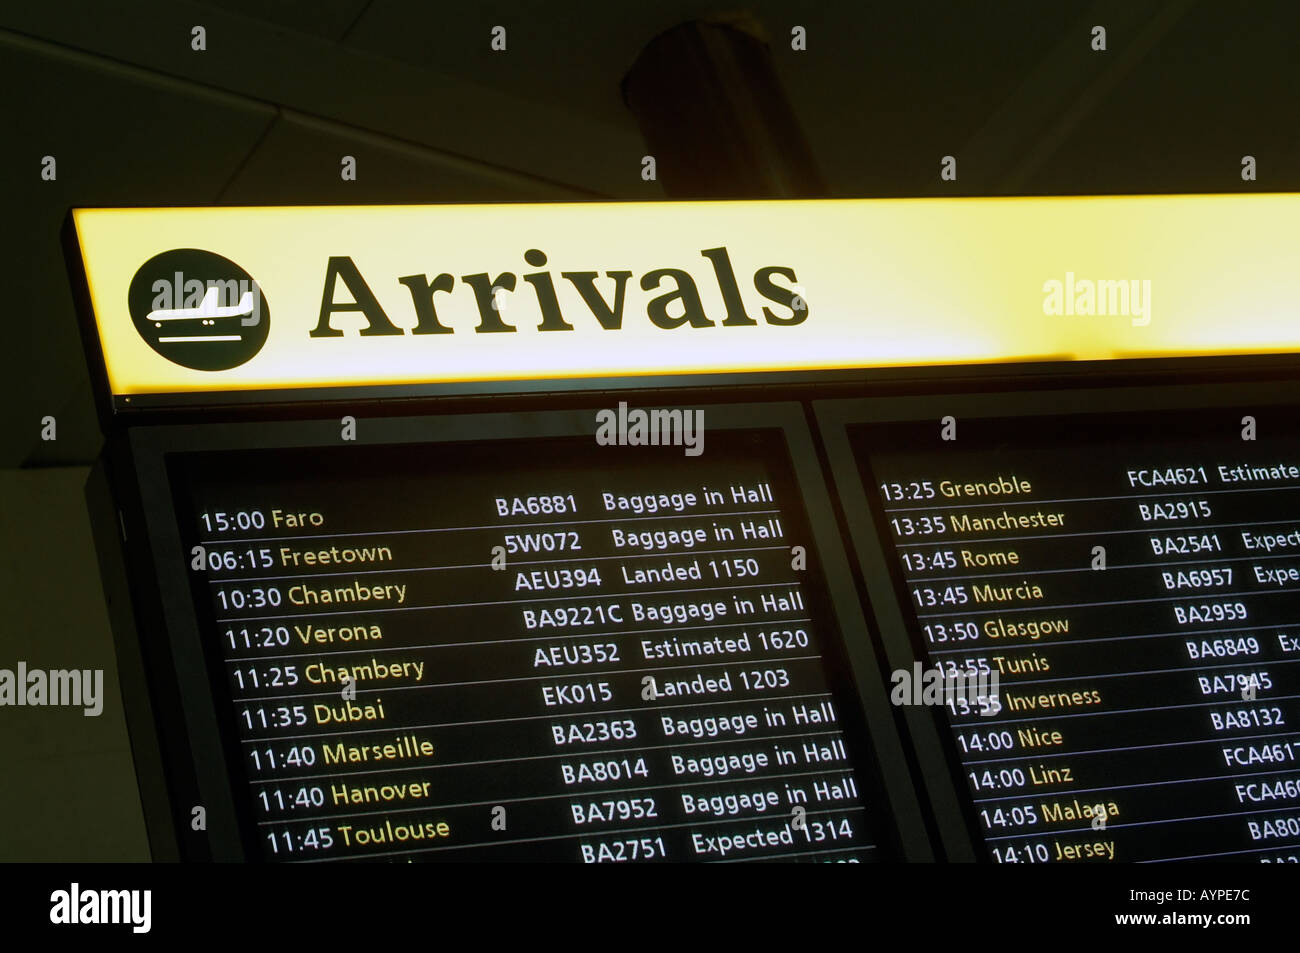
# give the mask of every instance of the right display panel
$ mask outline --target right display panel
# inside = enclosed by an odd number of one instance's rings
[[[914,707],[906,714],[933,792],[940,775],[978,853],[996,862],[1300,861],[1300,447],[1290,408],[1232,408],[1002,415],[981,415],[866,421],[865,402],[819,405],[819,416],[868,594],[894,670],[895,703]],[[936,668],[946,677],[938,696],[924,697],[909,685]],[[957,673],[981,688],[952,688]]]

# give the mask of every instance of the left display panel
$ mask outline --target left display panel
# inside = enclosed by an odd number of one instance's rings
[[[209,763],[194,768],[227,810],[244,858],[252,860],[692,861],[925,859],[928,851],[877,670],[798,408],[708,408],[705,453],[691,457],[680,447],[601,446],[590,411],[374,421],[366,443],[340,441],[338,422],[157,429],[135,435],[135,449],[162,601],[190,733],[211,735],[195,747]]]

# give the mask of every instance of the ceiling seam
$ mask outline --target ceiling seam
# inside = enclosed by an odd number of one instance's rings
[[[0,28],[0,42],[7,40],[14,45],[30,47],[46,55],[79,61],[84,65],[98,67],[109,64],[130,76],[156,83],[161,78],[172,84],[219,99],[225,99],[244,106],[272,110],[278,118],[284,111],[283,105],[200,82],[190,78],[128,62],[112,56],[58,43],[5,28]],[[491,171],[522,186],[530,187],[545,186],[572,193],[574,197],[609,198],[606,194],[572,184],[534,175],[473,157],[436,149],[422,143],[320,114],[294,109],[296,113],[310,118],[321,125],[343,131],[355,136],[365,135],[423,156],[430,162],[458,161],[486,171]]]

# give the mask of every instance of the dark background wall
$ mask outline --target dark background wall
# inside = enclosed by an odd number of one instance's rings
[[[1300,191],[1300,59],[1296,51],[1300,6],[1291,3],[1163,2],[838,3],[564,2],[413,3],[396,0],[145,0],[123,4],[66,0],[0,7],[0,81],[5,147],[0,150],[6,338],[0,361],[0,666],[105,668],[110,696],[99,719],[62,709],[0,708],[0,859],[145,859],[147,852],[82,492],[88,466],[101,445],[57,234],[70,206],[662,199],[665,189],[640,177],[645,142],[619,91],[622,78],[648,40],[680,22],[741,8],[769,39],[775,72],[832,196]],[[958,159],[957,182],[939,181],[943,155]],[[339,179],[343,155],[357,157],[357,181]],[[507,27],[506,52],[488,48],[494,25]],[[794,25],[807,28],[807,51],[789,49]],[[1242,182],[1241,158],[1256,157],[1258,180]],[[1107,50],[1090,48],[1095,24],[1107,27]],[[46,415],[57,420],[57,440],[39,438]],[[192,50],[191,29],[204,26],[207,50]],[[46,155],[58,162],[54,182],[39,176]]]

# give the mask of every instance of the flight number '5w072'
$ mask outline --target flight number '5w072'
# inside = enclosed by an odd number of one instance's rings
[[[530,533],[506,534],[504,538],[507,554],[580,551],[582,547],[578,533],[574,531],[550,531]]]

